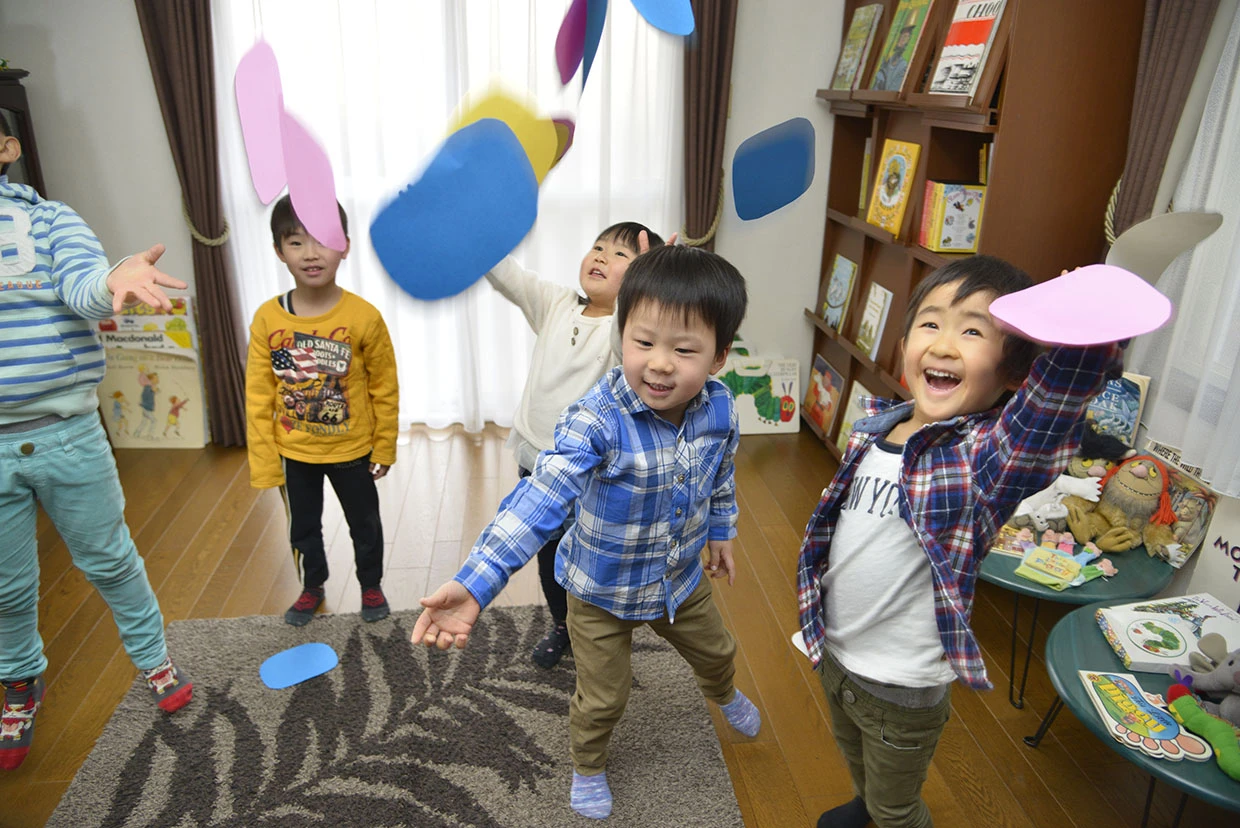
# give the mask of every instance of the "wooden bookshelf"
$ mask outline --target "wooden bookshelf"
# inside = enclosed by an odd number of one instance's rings
[[[811,308],[804,313],[814,328],[814,354],[821,355],[846,381],[841,406],[855,380],[873,391],[905,398],[899,345],[910,293],[928,273],[968,254],[939,254],[917,244],[925,181],[979,181],[979,150],[985,145],[991,158],[977,252],[1006,258],[1040,282],[1073,267],[1098,262],[1104,249],[1102,218],[1108,198],[1123,168],[1144,12],[1138,0],[1008,0],[974,96],[929,94],[925,91],[955,6],[955,0],[936,0],[922,39],[931,43],[910,66],[920,75],[908,79],[902,92],[818,90],[817,95],[834,117],[819,289],[813,308],[822,308],[836,254],[858,263],[854,286],[842,329],[837,333]],[[913,142],[921,147],[905,214],[898,235],[866,223],[865,213],[886,139]],[[873,361],[854,344],[866,296],[875,282],[893,292],[893,302]],[[887,0],[875,42],[881,45],[899,0]],[[855,8],[873,0],[845,0],[842,29],[846,30]],[[812,428],[829,448],[835,448],[839,416],[829,434]],[[867,138],[872,146],[869,176],[860,180]]]

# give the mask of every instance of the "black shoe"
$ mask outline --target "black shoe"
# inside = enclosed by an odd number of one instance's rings
[[[287,624],[300,627],[309,623],[324,600],[324,592],[323,587],[306,589],[286,612],[283,618]]]
[[[381,588],[377,586],[363,589],[361,614],[364,622],[376,622],[388,617],[390,613],[390,607]]]
[[[858,796],[849,802],[823,813],[817,823],[817,828],[865,828],[871,821],[864,801]]]
[[[567,627],[564,622],[559,622],[538,642],[532,654],[532,660],[538,666],[545,669],[550,669],[557,665],[565,653],[572,652]]]

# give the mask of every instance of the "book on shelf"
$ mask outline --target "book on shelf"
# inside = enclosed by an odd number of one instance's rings
[[[857,263],[837,253],[834,259],[822,310],[823,317],[827,324],[838,333],[842,332],[853,290],[857,269]]]
[[[864,145],[860,183],[860,188],[858,208],[859,212],[866,209],[869,193],[869,185],[870,173],[872,162],[873,140],[873,136],[867,136]]]
[[[1207,593],[1193,595],[1148,599],[1124,605],[1097,609],[1095,617],[1106,639],[1127,669],[1166,674],[1172,666],[1189,664],[1190,653],[1201,653],[1198,643],[1202,635],[1219,632],[1228,642],[1240,642],[1240,616],[1234,608]]]
[[[909,142],[886,139],[883,145],[883,151],[877,169],[866,221],[887,231],[898,238],[913,182],[921,145]]]
[[[1086,419],[1093,422],[1098,432],[1121,439],[1127,446],[1134,447],[1151,377],[1125,371],[1121,377],[1109,380],[1101,392],[1087,404]]]
[[[989,172],[989,158],[991,143],[983,143],[979,149],[979,163],[978,180],[983,185],[988,184]]]
[[[844,379],[841,373],[835,369],[819,354],[815,354],[808,387],[803,403],[803,410],[807,417],[818,426],[824,434],[829,433],[839,409],[844,386]]]
[[[837,446],[842,452],[846,451],[849,438],[852,433],[854,422],[865,417],[866,413],[861,404],[861,398],[877,396],[855,379],[850,387],[847,402],[843,409],[842,419],[840,429],[836,440]]]
[[[1183,760],[1206,761],[1214,755],[1209,744],[1194,734],[1184,729],[1166,709],[1165,698],[1146,692],[1132,674],[1078,669],[1078,674],[1093,705],[1110,737],[1129,748],[1140,751],[1151,757],[1175,761]]]
[[[876,3],[859,7],[855,10],[840,53],[830,87],[833,90],[850,90],[856,88],[865,68],[883,9],[883,4]]]
[[[969,184],[926,180],[919,243],[924,248],[937,252],[961,253],[976,252],[978,244],[986,187],[982,184]]]
[[[932,74],[928,91],[936,94],[973,95],[995,37],[1006,0],[956,0],[953,16]]]
[[[895,11],[868,89],[879,91],[902,91],[913,58],[933,4],[933,0],[900,0]]]
[[[884,328],[893,298],[893,292],[877,283],[872,282],[857,333],[856,344],[871,360],[876,360]]]

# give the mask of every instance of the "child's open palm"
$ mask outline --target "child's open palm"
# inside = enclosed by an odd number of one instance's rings
[[[471,630],[481,611],[480,605],[462,584],[456,581],[448,581],[431,595],[420,600],[424,610],[417,620],[411,635],[411,642],[446,650],[455,645],[458,649],[465,648]]]
[[[107,278],[107,286],[113,295],[113,311],[119,313],[126,306],[140,301],[165,311],[171,311],[173,305],[160,286],[181,289],[187,288],[186,283],[169,276],[156,268],[155,264],[165,251],[164,244],[156,244],[150,248],[125,260],[112,271]]]

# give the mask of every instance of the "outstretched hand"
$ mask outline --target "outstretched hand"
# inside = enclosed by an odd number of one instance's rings
[[[187,284],[170,276],[155,268],[155,264],[165,251],[165,245],[157,243],[146,251],[130,257],[117,266],[107,277],[107,287],[113,295],[113,311],[119,314],[125,306],[143,302],[167,312],[172,310],[172,303],[160,286],[185,290]]]
[[[465,647],[471,630],[481,611],[479,603],[462,584],[454,580],[444,583],[431,595],[420,600],[424,610],[416,622],[410,639],[414,643],[445,650],[455,645],[459,650]]]

